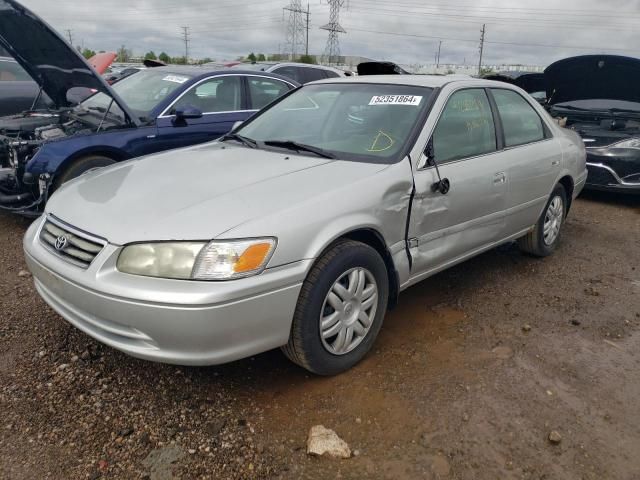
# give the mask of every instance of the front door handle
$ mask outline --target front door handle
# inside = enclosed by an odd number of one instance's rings
[[[552,161],[552,166],[558,166],[560,164],[560,160],[556,160]]]
[[[494,184],[502,184],[506,183],[506,174],[503,172],[499,172],[501,173],[496,173],[494,179]]]

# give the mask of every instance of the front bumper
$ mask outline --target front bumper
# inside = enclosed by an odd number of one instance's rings
[[[603,163],[588,162],[587,166],[589,174],[585,188],[593,190],[612,191],[623,193],[631,193],[640,194],[640,180],[636,181],[629,181],[621,178],[613,168]]]
[[[39,232],[43,222],[39,220],[31,226],[24,239],[25,256],[38,292],[50,306],[71,324],[101,342],[135,357],[158,362],[186,365],[211,365],[229,362],[279,347],[287,343],[296,304],[310,261],[304,261],[277,268],[268,269],[259,276],[228,282],[203,282],[170,280],[139,277],[118,272],[114,266],[121,247],[108,244],[87,269],[77,267],[54,255],[40,243]]]

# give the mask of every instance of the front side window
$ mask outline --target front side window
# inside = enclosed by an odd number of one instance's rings
[[[492,112],[488,98],[484,89],[467,89],[455,93],[450,97],[433,134],[433,145],[435,158],[438,163],[444,163],[494,152],[497,148],[495,127]]]
[[[268,148],[269,141],[296,142],[325,150],[339,159],[383,163],[392,163],[399,160],[403,151],[408,147],[414,133],[418,130],[433,90],[427,87],[381,84],[346,84],[337,83],[305,86],[283,99],[237,130],[239,134],[257,141],[261,148]]]
[[[151,111],[177,89],[190,80],[190,76],[182,74],[176,74],[154,69],[143,70],[116,83],[112,87],[133,113],[143,120],[147,120]],[[106,110],[110,106],[111,97],[103,93],[98,93],[81,103],[81,108],[102,110]],[[124,113],[114,104],[111,108],[110,112],[115,115],[124,117]]]
[[[211,79],[203,82],[193,87],[180,98],[172,108],[171,114],[175,114],[177,110],[189,107],[194,107],[205,113],[215,113],[233,111],[237,111],[242,109],[242,81],[240,76],[224,76]]]
[[[249,88],[251,99],[253,109],[261,109],[289,91],[290,88],[288,84],[278,80],[258,77],[253,78],[249,77]]]
[[[510,90],[500,89],[493,89],[492,91],[502,122],[504,131],[506,147],[512,147],[540,141],[545,138],[545,132],[541,118],[530,104],[518,93]]]

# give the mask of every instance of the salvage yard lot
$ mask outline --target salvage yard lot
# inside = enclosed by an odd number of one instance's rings
[[[225,366],[206,368],[188,368],[154,364],[133,359],[96,342],[67,324],[40,300],[25,269],[20,241],[28,222],[0,214],[0,479],[140,478],[242,478],[521,479],[640,479],[640,214],[640,199],[590,194],[578,200],[571,213],[562,244],[554,256],[541,261],[521,255],[515,247],[503,247],[423,282],[401,295],[399,308],[389,313],[373,351],[359,366],[335,378],[317,378],[290,363],[277,351]],[[358,455],[342,461],[307,457],[305,449],[307,431],[319,423],[336,431]],[[554,430],[562,439],[556,446],[547,439]]]

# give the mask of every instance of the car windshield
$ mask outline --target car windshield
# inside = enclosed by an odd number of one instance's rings
[[[141,71],[116,83],[112,87],[133,113],[141,119],[146,120],[153,109],[176,89],[189,80],[192,76],[179,73],[173,73],[150,69]],[[111,101],[111,97],[103,93],[99,93],[82,102],[81,108],[100,111],[106,111]],[[113,115],[124,118],[124,113],[114,104],[109,112]]]
[[[386,163],[396,162],[407,144],[429,102],[433,89],[425,87],[383,84],[334,83],[310,85],[303,87],[262,113],[237,131],[242,137],[255,140],[261,148],[288,148],[308,155],[314,152],[296,146],[312,147],[338,159]]]

